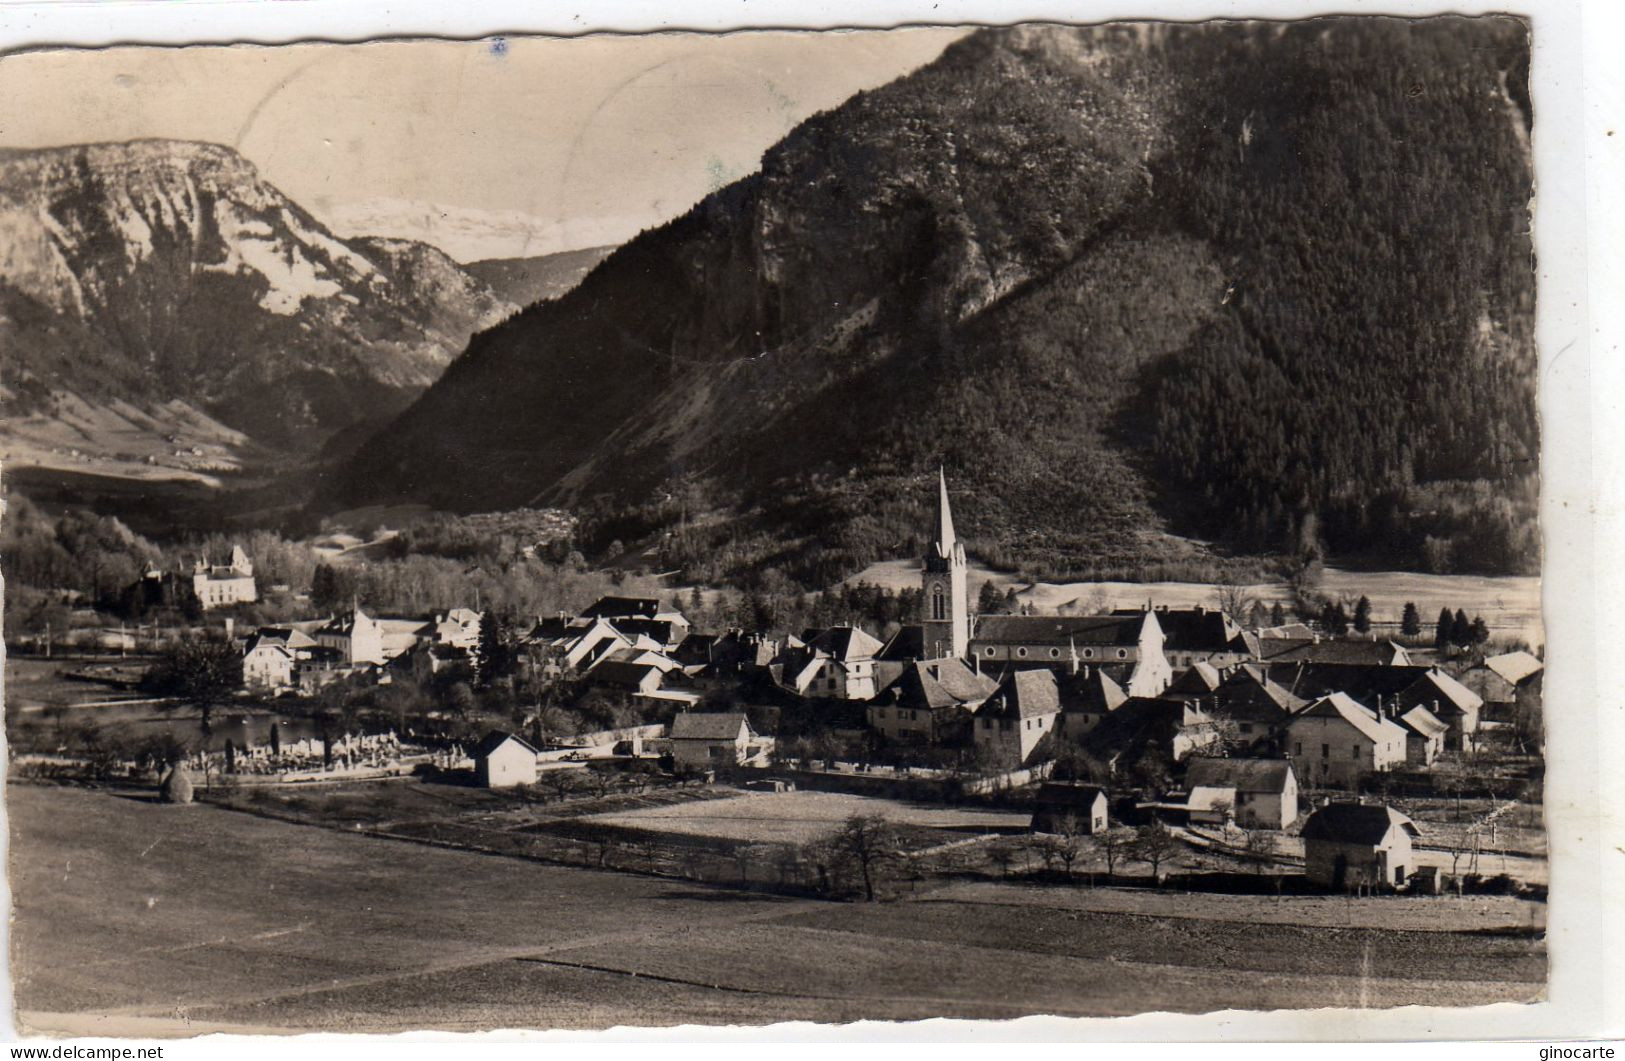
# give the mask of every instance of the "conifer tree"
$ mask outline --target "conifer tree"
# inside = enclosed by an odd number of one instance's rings
[[[1414,602],[1407,602],[1404,606],[1401,624],[1401,631],[1404,636],[1411,637],[1418,637],[1421,633],[1421,621],[1419,612]]]
[[[1459,646],[1466,646],[1472,644],[1472,625],[1463,609],[1458,609],[1455,613],[1452,625],[1452,643]]]
[[[1454,622],[1448,607],[1442,607],[1436,626],[1435,647],[1441,651],[1445,650],[1453,643],[1454,631]]]
[[[1364,634],[1369,632],[1371,628],[1371,603],[1368,597],[1362,595],[1356,605],[1353,618],[1353,627],[1356,632]]]

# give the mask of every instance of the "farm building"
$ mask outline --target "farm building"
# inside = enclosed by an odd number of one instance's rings
[[[1410,818],[1386,806],[1335,802],[1314,812],[1303,828],[1306,875],[1312,882],[1338,890],[1367,886],[1396,887],[1405,884],[1414,867],[1412,841],[1421,834]]]
[[[1259,639],[1259,657],[1263,662],[1273,665],[1292,663],[1324,663],[1373,666],[1407,666],[1412,662],[1405,648],[1393,641],[1370,638],[1323,638],[1316,635],[1308,638],[1266,637]]]
[[[537,779],[537,750],[523,738],[501,731],[493,731],[480,741],[472,753],[475,765],[476,783],[482,787],[492,788],[534,784]]]
[[[1128,699],[1128,695],[1102,668],[1085,666],[1079,673],[1063,676],[1060,680],[1060,696],[1062,708],[1061,727],[1069,737],[1076,738],[1088,733]]]
[[[1062,831],[1062,821],[1070,815],[1075,819],[1081,832],[1091,835],[1105,831],[1109,823],[1109,806],[1106,792],[1098,786],[1060,783],[1043,784],[1034,799],[1034,811],[1031,828],[1034,833],[1057,833]]]
[[[890,741],[913,744],[938,744],[963,736],[968,730],[972,714],[996,690],[996,683],[954,658],[908,663],[899,675],[887,684],[866,711],[869,727]]]
[[[1287,727],[1287,751],[1296,773],[1301,777],[1318,785],[1357,788],[1369,775],[1404,765],[1407,759],[1407,730],[1390,719],[1382,717],[1338,691],[1323,697],[1292,718]]]
[[[1015,768],[1027,765],[1039,757],[1041,748],[1051,748],[1060,713],[1059,693],[1054,673],[1046,669],[1011,671],[999,685],[997,691],[976,711],[973,728],[975,745],[987,755],[988,761],[1005,768]]]
[[[676,765],[683,768],[710,768],[742,764],[755,753],[763,742],[752,730],[744,712],[685,712],[675,716],[671,727],[670,740],[673,758]]]
[[[1256,638],[1245,633],[1221,611],[1199,605],[1188,609],[1161,607],[1155,609],[1158,624],[1163,634],[1163,652],[1171,669],[1180,670],[1202,663],[1220,669],[1255,658],[1257,654]],[[1141,614],[1139,609],[1116,610],[1113,615],[1130,616]]]
[[[1298,784],[1290,763],[1283,759],[1193,757],[1188,760],[1186,782],[1193,793],[1200,787],[1213,787],[1233,790],[1233,810],[1236,823],[1243,828],[1283,829],[1296,820],[1299,812]]]
[[[1544,666],[1540,659],[1527,652],[1518,651],[1486,658],[1482,663],[1467,670],[1460,677],[1461,683],[1481,698],[1487,711],[1502,721],[1510,717],[1512,709],[1522,699],[1539,698],[1543,677]]]
[[[850,626],[837,626],[826,629],[805,631],[797,644],[787,644],[776,665],[782,668],[777,672],[781,686],[801,696],[854,700],[871,700],[877,693],[875,660],[883,645],[863,630]]]
[[[1393,715],[1395,721],[1407,731],[1406,761],[1409,766],[1430,766],[1444,749],[1449,727],[1424,707],[1419,705]]]

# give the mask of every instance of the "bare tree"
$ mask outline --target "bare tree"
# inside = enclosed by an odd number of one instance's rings
[[[1267,830],[1253,829],[1245,833],[1242,849],[1245,857],[1253,866],[1256,873],[1262,875],[1275,858],[1276,846],[1273,835]]]
[[[1249,588],[1228,578],[1215,586],[1215,599],[1218,610],[1239,627],[1246,627],[1257,599]]]
[[[1131,857],[1150,866],[1152,874],[1160,886],[1162,866],[1173,859],[1181,850],[1181,841],[1160,822],[1154,821],[1137,829],[1131,849]]]
[[[1088,825],[1074,813],[1068,812],[1055,823],[1056,831],[1053,846],[1055,857],[1062,863],[1066,877],[1070,880],[1072,876],[1073,866],[1081,853],[1084,838],[1088,833]]]
[[[1108,881],[1114,877],[1118,862],[1127,858],[1135,835],[1133,831],[1124,827],[1111,827],[1094,837],[1106,862]]]
[[[620,777],[619,772],[613,765],[604,763],[594,763],[585,771],[586,779],[596,798],[603,799],[614,789]]]
[[[565,800],[576,788],[575,770],[568,768],[556,768],[542,772],[540,781],[553,792],[559,801]]]
[[[830,839],[834,850],[841,859],[855,868],[861,880],[866,900],[872,902],[876,900],[876,884],[899,857],[897,830],[881,815],[852,815]]]

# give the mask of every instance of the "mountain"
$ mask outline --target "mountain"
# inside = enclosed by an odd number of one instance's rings
[[[6,440],[14,461],[51,460],[52,439],[77,432],[82,457],[167,462],[179,419],[203,417],[215,438],[234,432],[249,444],[307,452],[332,434],[369,417],[389,418],[435,380],[473,332],[501,320],[515,309],[434,247],[402,240],[339,240],[229,148],[203,143],[151,140],[0,152],[0,343],[8,352],[6,398],[14,428]],[[96,429],[64,428],[69,414]]]
[[[463,268],[471,275],[481,280],[506,301],[521,306],[560,297],[572,290],[586,275],[614,250],[614,246],[601,246],[561,252],[534,257],[489,259],[467,263]]]
[[[1406,20],[1354,17],[1287,23],[1130,24],[985,30],[951,45],[934,64],[804,122],[765,154],[760,170],[618,249],[572,291],[478,335],[437,384],[356,454],[334,485],[334,502],[412,500],[464,511],[541,503],[573,505],[602,542],[660,541],[661,561],[697,577],[788,578],[813,586],[920,545],[934,467],[946,464],[973,550],[989,563],[1040,575],[1145,574],[1220,552],[1332,551],[1436,569],[1517,570],[1534,562],[1535,415],[1527,26],[1507,17]]]

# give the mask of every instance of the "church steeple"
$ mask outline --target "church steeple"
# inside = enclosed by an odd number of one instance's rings
[[[967,560],[964,547],[958,540],[954,525],[944,470],[939,467],[939,486],[936,541],[927,549],[922,570],[922,615],[923,649],[927,658],[965,658],[968,652],[969,619],[967,589]]]
[[[938,532],[937,545],[938,554],[945,558],[950,557],[957,543],[944,469],[939,466]]]

